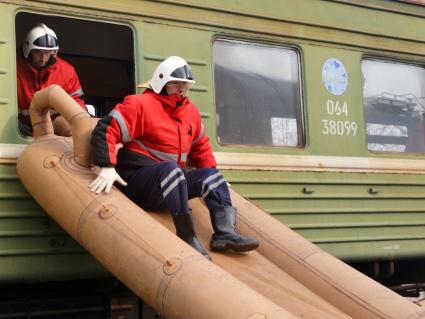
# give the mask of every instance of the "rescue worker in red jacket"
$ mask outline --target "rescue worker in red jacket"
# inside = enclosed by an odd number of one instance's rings
[[[92,134],[92,143],[94,164],[101,167],[99,175],[89,186],[92,192],[109,192],[115,181],[123,186],[118,186],[128,197],[145,210],[167,207],[172,215],[177,235],[206,257],[211,258],[197,239],[188,200],[195,197],[202,197],[208,207],[214,231],[210,245],[212,251],[223,251],[229,249],[240,252],[250,251],[258,247],[259,243],[255,238],[241,236],[235,228],[237,211],[232,205],[227,183],[219,171],[215,168],[216,162],[198,110],[186,95],[194,81],[191,69],[185,60],[173,55],[162,62],[154,72],[148,88],[141,94],[127,96],[122,103],[116,105],[109,115],[99,121]],[[197,169],[185,170],[188,162]],[[123,143],[116,156],[116,143]]]
[[[58,84],[79,103],[84,110],[86,109],[83,99],[83,93],[79,79],[73,66],[56,55],[59,49],[58,42],[55,32],[43,24],[39,24],[28,32],[22,47],[22,51],[19,50],[17,56],[17,85],[19,114],[18,116],[20,132],[26,135],[32,136],[32,127],[29,114],[29,109],[31,101],[35,92],[54,84]],[[69,136],[71,133],[69,124],[57,113],[51,111],[54,128],[56,134]]]

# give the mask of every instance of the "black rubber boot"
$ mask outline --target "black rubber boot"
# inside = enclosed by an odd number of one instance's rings
[[[213,228],[215,233],[213,235],[210,244],[211,251],[223,251],[229,249],[239,252],[247,252],[255,249],[260,245],[257,239],[253,237],[245,237],[240,235],[235,228],[236,222],[236,208],[230,206],[226,206],[209,212],[210,214]]]
[[[210,256],[208,254],[199,241],[196,235],[194,227],[194,223],[192,217],[192,213],[190,212],[187,214],[177,214],[172,216],[176,230],[177,237],[179,237],[192,247],[202,254],[202,255],[211,260]]]

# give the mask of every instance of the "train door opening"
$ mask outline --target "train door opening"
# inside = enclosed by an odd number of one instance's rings
[[[100,117],[108,114],[111,109],[127,95],[135,92],[134,36],[132,30],[129,26],[48,15],[21,12],[16,15],[15,25],[17,54],[22,49],[22,45],[28,32],[42,22],[56,33],[59,47],[58,56],[72,65],[75,69],[81,84],[84,95],[84,101],[91,114]]]

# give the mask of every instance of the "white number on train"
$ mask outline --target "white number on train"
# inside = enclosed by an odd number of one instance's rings
[[[348,105],[346,101],[342,104],[342,107],[337,99],[336,101],[335,101],[328,99],[326,105],[326,107],[328,115],[332,115],[341,116],[341,115],[348,116]]]
[[[322,133],[325,135],[352,136],[356,136],[358,126],[356,122],[351,121],[333,120],[322,119],[323,128]]]

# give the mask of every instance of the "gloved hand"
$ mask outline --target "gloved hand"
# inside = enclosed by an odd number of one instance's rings
[[[105,167],[103,168],[102,168],[98,176],[89,186],[90,190],[98,194],[102,192],[109,193],[115,181],[119,183],[124,186],[127,186],[127,183],[119,176],[114,167]]]

